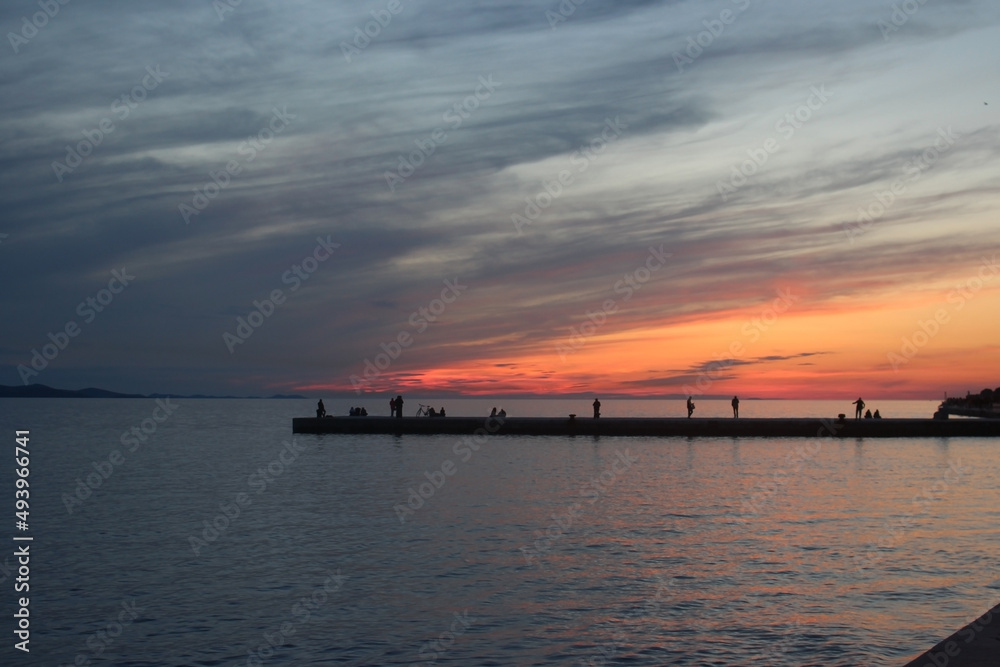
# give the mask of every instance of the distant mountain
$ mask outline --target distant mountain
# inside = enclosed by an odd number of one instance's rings
[[[96,388],[88,388],[80,390],[66,390],[53,388],[42,384],[33,384],[25,386],[8,386],[0,385],[0,397],[15,398],[145,398],[141,395],[135,394],[124,394]]]
[[[187,395],[156,393],[147,395],[137,394],[125,394],[97,388],[87,388],[80,390],[67,390],[54,388],[40,384],[33,384],[25,386],[10,386],[0,385],[0,398],[166,398],[189,399],[214,399],[259,398],[254,396],[248,397],[199,395]],[[308,397],[299,395],[274,395],[267,398],[274,399],[304,399]]]

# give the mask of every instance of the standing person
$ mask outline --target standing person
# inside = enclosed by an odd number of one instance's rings
[[[325,416],[326,412],[324,404],[321,398],[318,402],[316,412],[317,418],[321,418]]]
[[[862,419],[862,414],[865,404],[861,397],[860,397],[852,404],[856,405],[856,414],[855,419]]]
[[[734,418],[738,418],[739,403],[740,402],[737,396],[734,396],[731,402],[733,410],[733,414]]]
[[[694,404],[691,396],[689,396],[687,400],[687,408],[688,418],[692,418],[691,417],[695,409],[695,404]]]
[[[395,400],[396,418],[403,418],[403,406],[404,402],[401,395],[397,395]]]
[[[395,399],[391,398],[389,399],[390,411],[390,417],[395,417],[396,404]]]
[[[596,419],[600,417],[600,411],[601,403],[596,397],[593,404],[594,418]]]

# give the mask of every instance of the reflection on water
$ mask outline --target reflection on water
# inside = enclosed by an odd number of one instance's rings
[[[295,436],[299,457],[267,471],[291,439],[290,418],[310,412],[312,401],[187,401],[71,515],[61,497],[120,444],[120,434],[149,415],[146,401],[27,401],[0,405],[4,429],[31,427],[37,452],[31,474],[37,489],[38,599],[32,603],[47,664],[70,664],[78,655],[115,664],[170,665],[434,664],[811,665],[898,665],[998,602],[997,533],[995,442],[980,439],[870,440],[501,437],[463,443],[455,437]],[[139,615],[99,657],[88,639],[107,627],[130,600]],[[217,519],[241,492],[252,501],[227,522]],[[219,534],[195,553],[190,542],[214,524]],[[268,471],[263,489],[250,480]]]

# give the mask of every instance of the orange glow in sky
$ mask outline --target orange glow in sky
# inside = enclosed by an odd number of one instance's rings
[[[531,394],[543,395],[590,394],[649,397],[673,394],[753,396],[763,398],[838,398],[860,394],[892,398],[938,398],[946,391],[953,395],[996,386],[1000,357],[993,316],[1000,311],[1000,280],[994,285],[988,272],[984,281],[953,280],[922,291],[897,290],[872,300],[811,303],[802,290],[777,291],[785,295],[749,308],[731,309],[663,325],[654,317],[625,328],[616,325],[626,319],[624,308],[596,324],[585,319],[553,332],[550,339],[521,350],[516,356],[492,356],[421,366],[419,342],[363,386],[368,392],[457,393],[468,395]],[[346,381],[311,386],[307,388],[343,392],[354,388]]]

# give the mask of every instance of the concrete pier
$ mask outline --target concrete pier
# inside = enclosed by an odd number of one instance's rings
[[[907,663],[903,667],[995,667],[1000,664],[1000,604],[978,619],[970,623],[913,660]]]
[[[710,418],[570,418],[510,417],[502,418],[476,417],[407,417],[399,418],[368,416],[357,417],[293,418],[293,433],[340,434],[432,434],[469,435],[478,431],[499,435],[543,435],[695,437],[822,437],[834,436],[846,438],[981,437],[1000,437],[1000,420],[868,419],[839,421],[835,419],[801,418],[758,418],[754,419]]]

